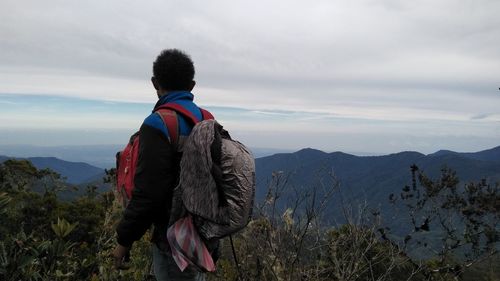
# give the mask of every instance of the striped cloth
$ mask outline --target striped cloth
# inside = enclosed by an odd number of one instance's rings
[[[167,239],[169,243],[174,261],[175,261],[181,271],[184,271],[189,265],[193,265],[203,272],[211,272],[215,271],[215,266],[212,257],[203,241],[200,237],[193,223],[191,215],[188,215],[180,219],[167,229]]]

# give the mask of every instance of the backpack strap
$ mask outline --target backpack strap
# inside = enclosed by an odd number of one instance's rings
[[[199,120],[193,113],[182,106],[176,103],[166,103],[156,108],[155,110],[160,116],[162,120],[166,126],[169,134],[171,143],[176,144],[178,140],[179,136],[179,127],[176,113],[180,113],[180,114],[188,119],[192,124],[196,124],[203,120],[210,120],[215,119],[213,115],[208,111],[202,108],[199,108],[202,114],[202,120]]]
[[[160,109],[155,112],[160,116],[160,117],[165,125],[169,134],[169,139],[171,143],[172,144],[176,144],[178,141],[179,132],[179,128],[176,111],[167,109]]]
[[[213,115],[208,111],[202,108],[200,108],[200,112],[201,110],[203,120],[213,120],[215,119]]]

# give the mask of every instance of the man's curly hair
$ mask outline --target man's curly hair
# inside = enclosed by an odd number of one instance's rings
[[[153,64],[153,75],[160,86],[165,90],[190,90],[191,83],[194,78],[195,71],[193,63],[190,57],[183,52],[177,49],[167,49],[162,51]]]

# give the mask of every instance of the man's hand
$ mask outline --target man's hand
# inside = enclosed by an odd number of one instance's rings
[[[119,244],[118,244],[113,251],[114,265],[116,269],[128,269],[128,265],[125,264],[125,262],[128,262],[130,249],[131,248],[123,246]]]

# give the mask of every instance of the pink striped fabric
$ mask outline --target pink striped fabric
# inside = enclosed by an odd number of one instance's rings
[[[215,271],[215,266],[212,258],[206,246],[200,237],[193,223],[191,215],[185,217],[180,219],[167,229],[167,237],[172,253],[173,258],[181,271],[183,271],[191,264],[205,272],[211,272]]]

